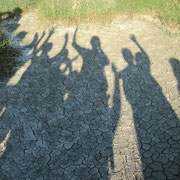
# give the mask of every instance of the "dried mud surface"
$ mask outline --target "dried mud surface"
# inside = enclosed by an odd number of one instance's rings
[[[102,179],[110,179],[114,180],[127,179],[178,179],[180,175],[180,50],[180,37],[170,36],[152,23],[140,20],[118,19],[108,26],[104,27],[82,25],[77,29],[73,27],[66,28],[60,25],[53,28],[42,25],[38,20],[35,14],[31,13],[23,15],[20,19],[10,20],[3,25],[9,32],[13,33],[15,43],[21,45],[22,55],[19,59],[20,63],[15,74],[0,83],[0,179],[65,179],[83,180]]]

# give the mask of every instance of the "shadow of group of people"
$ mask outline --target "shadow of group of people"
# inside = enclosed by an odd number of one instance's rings
[[[123,86],[125,94],[127,100],[131,106],[133,111],[133,119],[135,127],[138,144],[139,153],[140,153],[144,178],[171,179],[178,178],[180,171],[180,148],[179,141],[180,123],[178,118],[176,114],[172,108],[170,104],[164,95],[160,86],[151,74],[150,63],[150,59],[145,51],[138,42],[135,37],[136,36],[131,36],[131,39],[139,49],[140,51],[136,53],[134,58],[130,50],[126,48],[122,49],[122,53],[128,65],[122,72],[116,73],[123,81]],[[171,58],[170,62],[178,61],[177,59]]]
[[[6,144],[7,147],[0,160],[0,165],[1,169],[0,178],[21,179],[22,178],[41,179],[109,179],[110,175],[108,171],[109,168],[114,169],[114,163],[113,140],[116,128],[121,115],[121,104],[120,79],[122,79],[125,95],[127,100],[131,106],[133,111],[133,118],[137,139],[138,147],[142,163],[142,170],[144,178],[155,178],[174,179],[179,177],[180,173],[180,147],[179,143],[180,139],[180,123],[178,118],[171,106],[164,95],[160,86],[151,74],[150,67],[150,60],[146,52],[133,35],[131,39],[139,49],[134,57],[130,49],[126,48],[122,49],[123,56],[128,65],[123,71],[119,72],[114,64],[112,64],[112,71],[115,77],[113,95],[113,105],[111,108],[108,103],[109,97],[107,94],[108,83],[105,75],[105,66],[110,65],[110,61],[102,49],[99,37],[95,36],[91,38],[92,49],[84,48],[78,44],[76,38],[77,28],[73,37],[72,45],[79,55],[72,59],[68,58],[69,52],[67,48],[68,40],[68,34],[65,35],[65,41],[63,47],[56,56],[49,58],[48,53],[54,45],[48,42],[54,32],[53,30],[49,32],[48,36],[39,48],[39,45],[46,33],[42,33],[41,37],[36,34],[32,42],[27,46],[32,52],[31,64],[22,76],[18,84],[12,87],[8,86],[1,88],[2,92],[6,93],[6,97],[1,101],[1,105],[6,107],[5,112],[1,115],[0,136],[0,143],[4,140],[10,129],[11,134]],[[80,55],[83,61],[82,67],[80,72],[72,71],[72,62],[75,62]],[[58,68],[65,63],[64,69]]]

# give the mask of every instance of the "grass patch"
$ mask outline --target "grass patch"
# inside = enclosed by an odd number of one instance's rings
[[[7,0],[0,0],[0,12],[7,11],[11,11],[15,8],[18,7],[24,10],[32,7],[38,9],[41,15],[46,18],[52,20],[60,20],[66,22],[70,24],[74,22],[80,22],[86,19],[91,19],[89,20],[98,19],[103,20],[111,16],[113,17],[116,14],[127,13],[132,15],[137,13],[144,14],[153,12],[157,12],[158,16],[162,18],[164,22],[177,24],[180,25],[180,0]]]
[[[115,11],[120,12],[129,12],[133,14],[138,13],[142,14],[146,14],[146,13],[150,14],[155,12],[164,22],[169,23],[173,23],[177,25],[180,25],[180,0],[126,0],[117,1],[118,3],[116,7],[118,9]]]
[[[12,47],[12,41],[10,40],[9,39],[5,32],[1,29],[0,30],[0,77],[6,76],[14,72],[14,68],[16,65],[16,59],[17,57],[20,53],[21,52],[17,49]]]
[[[24,10],[34,6],[37,5],[37,4],[39,0],[0,0],[0,12],[12,11],[16,8],[18,7],[19,8]]]

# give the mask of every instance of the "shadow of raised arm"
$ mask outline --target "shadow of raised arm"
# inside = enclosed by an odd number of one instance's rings
[[[146,55],[144,56],[148,57],[147,53],[145,51],[141,46],[136,39],[137,38],[133,35],[131,35],[130,38],[137,46],[141,51],[143,55]]]
[[[118,72],[116,66],[115,67],[114,63],[112,63],[112,70],[114,74],[116,79],[120,79],[121,77],[121,72]]]
[[[114,84],[113,101],[113,105],[111,109],[111,117],[114,129],[113,132],[114,133],[117,126],[118,121],[120,116],[121,109],[121,105],[120,90],[120,86],[119,82],[120,76],[120,72],[118,72],[114,64],[112,62],[112,70],[114,74],[115,78]],[[111,155],[110,160],[111,169],[114,170],[114,157],[112,156]],[[113,148],[112,146],[112,150],[113,152]]]
[[[74,33],[72,45],[78,52],[80,54],[83,52],[81,51],[85,48],[83,48],[79,45],[77,43],[76,38],[78,29],[78,25]]]

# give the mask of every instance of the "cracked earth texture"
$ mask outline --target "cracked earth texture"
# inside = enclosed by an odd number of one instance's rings
[[[23,16],[18,20],[8,21],[5,27],[26,44],[22,48],[22,57],[14,75],[8,79],[2,80],[0,86],[0,179],[4,180],[8,179],[67,180],[103,180],[110,179],[114,180],[127,179],[173,179],[180,179],[180,67],[180,37],[169,36],[150,22],[139,20],[118,19],[109,26],[104,28],[80,26],[79,29],[59,27],[48,30],[36,20],[36,16],[31,13]]]

